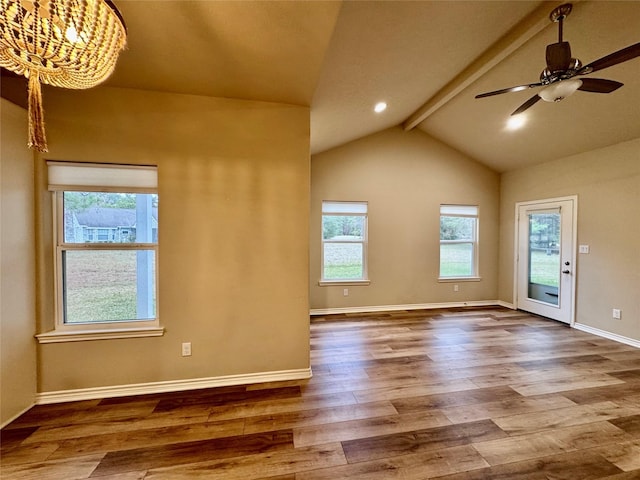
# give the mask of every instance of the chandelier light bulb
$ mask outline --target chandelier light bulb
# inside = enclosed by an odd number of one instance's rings
[[[80,37],[77,31],[73,26],[69,26],[71,27],[68,27],[65,33],[65,36],[68,41],[75,44],[79,41]]]

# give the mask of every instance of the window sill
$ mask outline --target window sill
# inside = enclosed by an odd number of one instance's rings
[[[437,281],[443,283],[454,282],[458,283],[461,282],[478,282],[482,280],[482,278],[480,277],[439,277]]]
[[[138,328],[133,328],[82,330],[52,331],[39,334],[35,336],[40,344],[71,342],[98,340],[131,338],[152,337],[164,336],[164,327],[140,327]]]
[[[360,285],[370,285],[370,280],[320,280],[318,283],[319,286],[339,286]]]

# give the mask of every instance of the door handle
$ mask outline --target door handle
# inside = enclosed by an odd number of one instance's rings
[[[569,274],[570,272],[570,270],[563,270],[562,273],[565,274]]]

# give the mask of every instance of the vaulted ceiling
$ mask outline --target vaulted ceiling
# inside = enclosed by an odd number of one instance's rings
[[[499,171],[507,171],[640,137],[640,57],[602,71],[593,76],[621,81],[625,86],[609,94],[578,92],[559,103],[539,102],[525,113],[527,124],[516,132],[504,129],[510,113],[535,93],[531,90],[475,100],[476,93],[537,81],[545,63],[545,46],[558,40],[557,26],[547,16],[560,2],[522,1],[239,1],[115,0],[128,26],[128,47],[106,85],[178,93],[270,101],[311,106],[311,150],[314,154],[392,126],[421,130]],[[586,64],[613,51],[640,42],[640,1],[573,1],[573,11],[564,23],[564,39],[571,42],[572,54]],[[388,110],[376,115],[372,108],[378,100],[388,102]]]

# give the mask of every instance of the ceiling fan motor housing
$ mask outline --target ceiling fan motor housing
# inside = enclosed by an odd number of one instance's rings
[[[581,60],[571,57],[571,50],[569,42],[558,42],[547,46],[546,51],[546,58],[547,66],[541,74],[540,79],[543,84],[548,84],[557,81],[570,78],[576,75],[578,71],[582,66]]]
[[[546,57],[547,67],[551,72],[562,71],[566,70],[569,66],[571,58],[571,50],[569,42],[563,42],[554,43],[547,46],[546,51]]]

